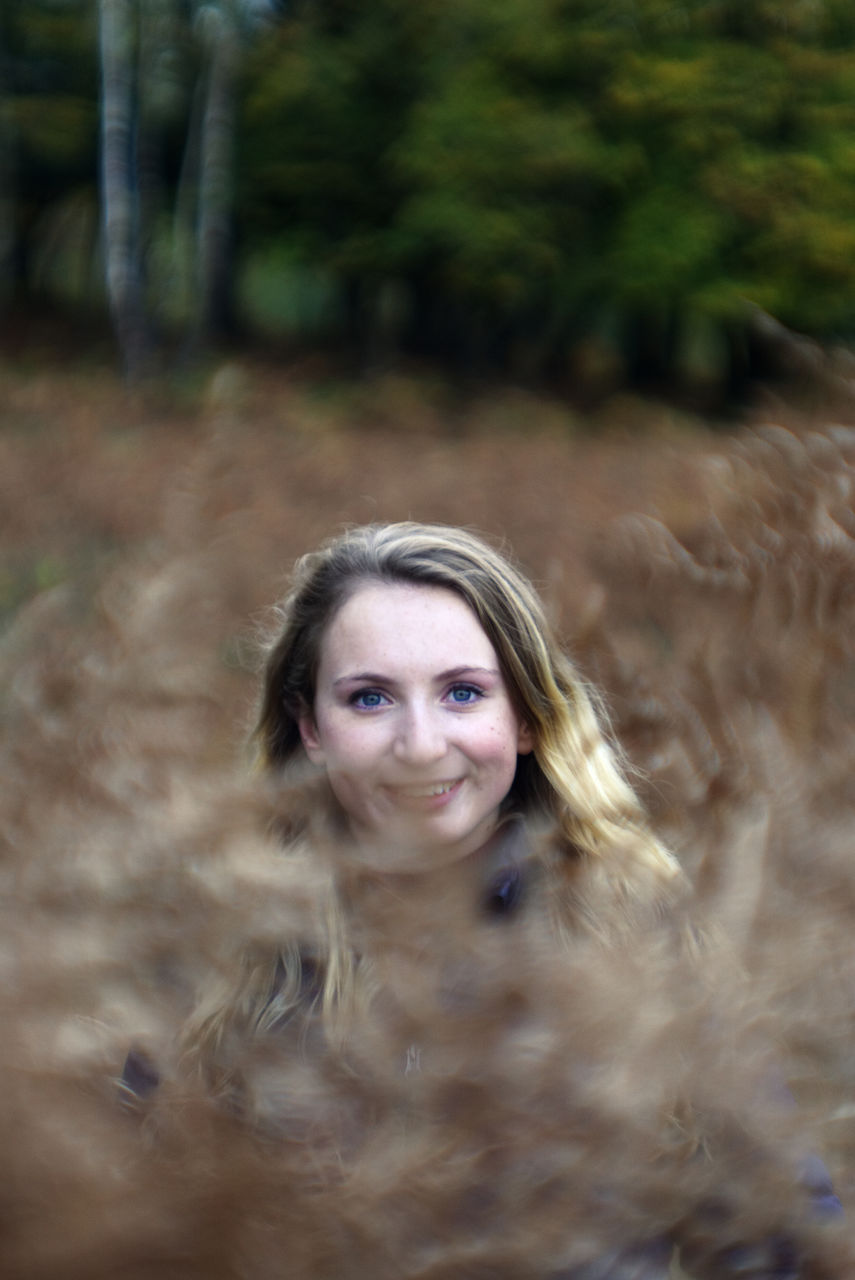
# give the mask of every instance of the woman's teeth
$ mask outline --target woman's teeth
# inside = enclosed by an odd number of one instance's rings
[[[449,782],[436,784],[430,787],[418,788],[401,788],[401,794],[409,798],[427,798],[442,795],[448,792],[456,785],[459,780]]]

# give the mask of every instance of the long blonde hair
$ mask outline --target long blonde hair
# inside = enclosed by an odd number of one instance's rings
[[[534,752],[520,757],[507,806],[552,830],[546,843],[554,885],[551,907],[558,933],[569,934],[582,917],[594,931],[601,925],[602,902],[610,900],[615,916],[638,900],[660,894],[681,875],[673,857],[647,826],[640,803],[625,778],[617,749],[605,739],[600,701],[557,642],[534,587],[508,557],[471,532],[450,526],[406,522],[355,527],[298,561],[291,591],[276,611],[276,628],[266,659],[255,739],[262,767],[272,773],[306,762],[298,725],[300,716],[312,712],[322,639],[336,613],[360,586],[371,581],[443,587],[461,597],[474,612],[495,650],[516,711],[533,732]],[[282,1018],[299,987],[299,951],[292,946],[274,959],[261,960],[244,973],[238,1003],[245,1012],[256,1002],[255,1025],[263,1029]],[[322,1003],[328,1014],[350,1001],[354,988],[357,962],[347,943],[347,928],[334,880],[330,879],[322,912],[328,927]],[[222,1037],[222,1018],[209,1013],[205,1018],[209,1036]],[[306,828],[292,822],[288,840],[305,848]],[[580,886],[579,867],[588,870],[583,883],[604,889],[593,902]],[[289,973],[285,982],[274,982],[275,969]]]

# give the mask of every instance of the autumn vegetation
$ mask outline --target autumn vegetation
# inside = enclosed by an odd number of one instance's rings
[[[855,433],[842,414],[714,432],[660,407],[624,399],[594,435],[560,402],[506,391],[462,401],[436,383],[399,379],[329,383],[248,361],[222,366],[192,395],[130,394],[109,371],[2,371],[2,944],[2,1272],[8,1277],[276,1277],[355,1276],[535,1275],[570,1237],[583,1258],[629,1235],[679,1227],[694,1241],[700,1276],[711,1251],[785,1221],[802,1250],[805,1276],[844,1277],[852,1265],[848,1227],[821,1230],[806,1220],[783,1171],[788,1153],[810,1148],[826,1157],[844,1203],[853,1203],[853,1083],[852,642]],[[468,523],[510,543],[539,583],[582,668],[600,684],[648,807],[693,879],[697,917],[707,936],[709,991],[703,995],[655,947],[562,967],[545,951],[533,971],[516,957],[478,958],[478,1012],[441,1020],[414,995],[405,1020],[375,1019],[350,1043],[347,1069],[332,1051],[251,1063],[257,1125],[222,1112],[181,1071],[177,1037],[198,986],[229,944],[295,928],[311,883],[291,883],[264,831],[278,799],[251,777],[244,745],[253,705],[256,636],[295,556],[345,521],[411,517]],[[680,1166],[652,1159],[651,1117],[661,1090],[690,1083],[719,1160]],[[164,1076],[157,1107],[126,1107],[117,1081],[129,1044],[148,1052]],[[405,1085],[396,1065],[416,1026],[444,1057],[447,1072]],[[763,1092],[771,1062],[799,1102],[783,1126]],[[604,1179],[620,1193],[612,1203],[598,1193]]]

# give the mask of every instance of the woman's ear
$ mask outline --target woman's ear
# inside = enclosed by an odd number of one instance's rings
[[[316,765],[322,765],[324,761],[324,753],[321,746],[320,739],[314,717],[311,712],[307,711],[299,716],[297,721],[300,735],[304,748],[311,762]]]
[[[535,744],[535,736],[533,731],[526,721],[520,721],[518,730],[517,753],[521,755],[529,754],[534,750]]]

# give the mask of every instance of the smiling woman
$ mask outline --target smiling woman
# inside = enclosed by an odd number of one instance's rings
[[[553,636],[537,594],[510,560],[461,529],[406,523],[355,528],[300,561],[266,660],[257,741],[284,848],[283,877],[299,888],[305,922],[272,942],[254,940],[189,1022],[185,1058],[229,1109],[300,1150],[327,1238],[343,1240],[328,1274],[457,1277],[464,1274],[564,1280],[665,1280],[678,1237],[702,1276],[744,1274],[743,1223],[722,1189],[744,1177],[745,1115],[731,1126],[739,1140],[721,1143],[717,1174],[699,1155],[729,1130],[720,1117],[704,1132],[702,1070],[728,1053],[725,1027],[705,1002],[681,870],[651,829],[603,731],[595,697]],[[786,1277],[793,1250],[776,1232],[782,1184],[760,1143],[750,1158],[770,1187],[769,1203],[751,1225],[772,1224],[751,1276]],[[500,1208],[504,1198],[520,1225],[515,1244]],[[361,1204],[374,1226],[352,1226],[353,1204]],[[358,1252],[373,1228],[380,1243],[368,1260]],[[679,1009],[692,1028],[674,1052]]]
[[[281,629],[267,661],[258,736],[263,759],[270,768],[309,759],[323,770],[338,804],[339,825],[362,842],[369,832],[375,844],[419,845],[421,838],[413,821],[400,823],[390,800],[402,790],[460,782],[460,799],[475,809],[475,793],[485,806],[468,839],[461,826],[459,853],[471,853],[501,815],[511,812],[556,823],[556,840],[570,867],[584,854],[593,858],[622,885],[626,899],[657,894],[680,878],[676,861],[648,829],[640,806],[601,731],[595,697],[553,636],[534,588],[509,560],[469,532],[451,527],[403,523],[357,528],[305,557],[297,566],[294,589],[279,611]],[[365,808],[371,757],[378,762],[370,814]],[[348,790],[360,778],[359,799]]]

